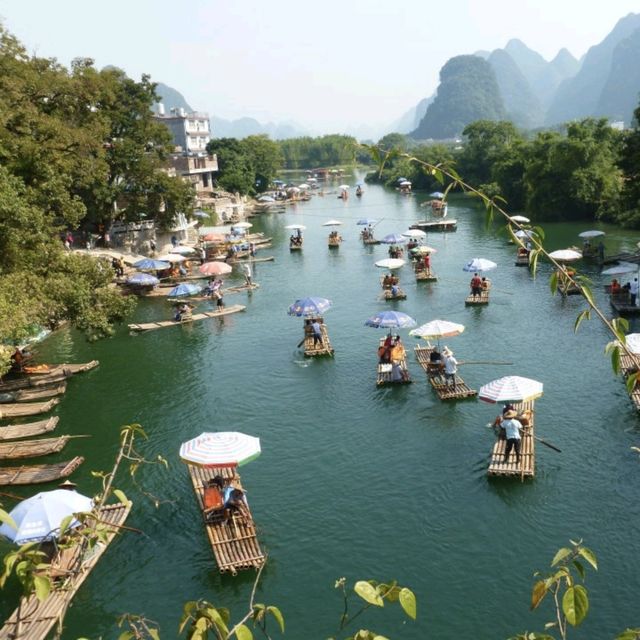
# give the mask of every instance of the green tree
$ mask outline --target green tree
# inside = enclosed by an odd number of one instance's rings
[[[254,189],[258,192],[263,192],[270,188],[271,183],[283,165],[283,155],[278,143],[269,139],[268,135],[255,135],[248,137],[241,141],[242,148],[249,161],[254,173]]]

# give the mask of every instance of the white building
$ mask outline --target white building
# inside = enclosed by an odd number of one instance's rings
[[[210,138],[209,114],[197,112],[188,113],[183,109],[172,109],[170,114],[165,114],[163,105],[159,104],[158,113],[155,117],[156,121],[166,126],[172,134],[175,147],[179,147],[181,152],[190,155],[206,154],[206,148]]]

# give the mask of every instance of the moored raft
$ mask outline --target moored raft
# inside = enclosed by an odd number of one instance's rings
[[[515,451],[511,451],[508,461],[504,461],[506,446],[506,438],[498,437],[493,447],[488,469],[488,476],[506,476],[528,478],[535,476],[535,451],[534,428],[534,400],[512,404],[518,415],[517,419],[521,419],[524,415],[529,424],[522,430],[521,441],[520,464],[517,463]]]
[[[35,388],[28,388],[11,391],[0,391],[0,403],[21,402],[26,402],[45,398],[49,398],[64,394],[66,391],[66,384],[64,382],[52,385],[45,385]],[[0,405],[1,410],[2,404]]]
[[[5,441],[31,437],[37,435],[39,435],[53,431],[59,422],[59,417],[55,416],[48,419],[34,422],[17,425],[8,425],[0,428],[0,442]]]
[[[240,517],[232,516],[228,519],[224,517],[212,518],[205,510],[205,488],[215,476],[221,476],[227,483],[231,483],[239,489],[243,490],[239,475],[235,472],[233,467],[199,467],[189,464],[188,469],[196,497],[203,516],[205,527],[220,573],[230,572],[234,576],[239,570],[250,569],[259,569],[266,561],[265,555],[260,547],[253,518],[247,504],[246,510],[247,516]]]
[[[0,467],[0,485],[22,485],[43,483],[55,481],[70,475],[84,462],[84,458],[80,456],[76,456],[71,460],[45,465],[25,465],[17,467]]]
[[[99,361],[94,360],[87,363],[50,365],[41,365],[25,368],[25,372],[18,377],[0,383],[0,392],[26,388],[43,386],[62,381],[76,374],[90,370],[98,366]]]
[[[225,307],[218,311],[204,312],[193,314],[188,318],[182,321],[171,320],[167,320],[145,323],[132,323],[127,326],[132,331],[137,331],[141,332],[174,326],[178,326],[210,318],[219,317],[236,313],[245,310],[247,306],[239,305],[232,305],[234,306]]]
[[[462,399],[475,397],[478,391],[469,388],[461,377],[457,375],[455,377],[455,384],[453,387],[447,384],[443,371],[440,366],[436,366],[430,361],[430,357],[433,347],[425,347],[415,346],[416,359],[425,372],[430,383],[440,400]]]
[[[44,640],[55,624],[62,620],[75,594],[112,541],[126,520],[131,508],[131,503],[121,503],[101,507],[96,517],[105,528],[105,539],[89,550],[79,541],[70,547],[59,549],[53,558],[48,570],[53,582],[52,588],[44,600],[39,600],[35,594],[28,597],[22,597],[18,606],[0,629],[0,640]]]
[[[19,441],[7,443],[0,443],[0,460],[5,459],[14,459],[36,457],[56,453],[62,450],[72,436],[65,435],[65,436],[24,441]]]
[[[427,232],[430,231],[457,231],[457,219],[442,219],[434,221],[420,221],[410,226],[411,229],[419,229]]]
[[[45,402],[23,403],[0,404],[0,419],[4,419],[10,417],[17,417],[35,415],[48,412],[59,403],[59,398],[53,398]]]

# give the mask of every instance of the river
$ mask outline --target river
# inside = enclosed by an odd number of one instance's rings
[[[73,378],[57,410],[59,434],[91,434],[91,439],[74,439],[51,461],[82,453],[87,461],[72,478],[89,495],[98,486],[89,471],[110,468],[117,449],[119,426],[138,421],[150,437],[138,446],[148,457],[165,456],[170,467],[143,467],[136,476],[139,484],[162,500],[157,509],[124,472],[116,483],[135,503],[127,524],[142,530],[117,539],[80,590],[67,617],[64,637],[117,638],[116,618],[124,612],[140,613],[160,624],[163,638],[175,637],[184,601],[201,598],[231,609],[236,618],[245,612],[255,574],[248,571],[236,577],[218,574],[187,473],[177,454],[181,442],[207,430],[239,430],[262,438],[262,456],[241,470],[261,541],[269,555],[256,600],[278,605],[284,613],[288,638],[324,638],[335,633],[343,606],[334,580],[395,579],[414,590],[418,599],[418,620],[411,623],[395,606],[367,613],[353,625],[372,628],[392,638],[470,638],[491,640],[542,627],[552,616],[549,602],[529,613],[533,571],[546,570],[557,548],[581,537],[598,555],[600,571],[590,571],[587,583],[593,605],[581,637],[608,638],[636,623],[640,476],[638,455],[629,448],[640,443],[639,418],[603,350],[609,336],[597,321],[585,322],[574,336],[574,320],[584,305],[576,298],[551,297],[548,284],[549,266],[543,264],[536,278],[514,264],[515,249],[495,227],[487,228],[477,204],[461,196],[452,197],[448,217],[458,219],[458,232],[429,235],[437,284],[416,283],[406,265],[400,277],[409,299],[394,304],[382,301],[375,261],[386,256],[386,246],[362,247],[357,218],[377,218],[376,236],[403,231],[428,210],[419,206],[424,196],[406,196],[378,186],[367,186],[363,197],[340,201],[333,192],[275,214],[254,218],[254,229],[273,237],[274,263],[256,264],[254,277],[261,289],[228,297],[225,302],[247,304],[246,313],[132,336],[124,325],[110,338],[90,345],[77,331],[60,330],[37,349],[42,360],[78,362],[99,358],[99,369]],[[383,332],[363,326],[365,319],[384,308],[403,310],[421,323],[440,317],[466,325],[463,335],[445,340],[458,359],[514,362],[513,366],[469,365],[460,372],[473,389],[502,375],[521,375],[544,381],[545,395],[536,402],[536,433],[563,451],[536,446],[536,477],[531,481],[488,480],[486,470],[494,436],[485,426],[496,415],[496,407],[477,401],[439,402],[410,352],[408,361],[415,383],[398,388],[375,388],[376,345]],[[306,361],[295,348],[302,336],[302,321],[285,313],[296,297],[327,296],[334,306],[325,316],[336,358]],[[497,261],[489,307],[465,308],[469,277],[461,265],[475,256]],[[586,225],[545,224],[548,248],[580,244],[577,235]],[[608,253],[634,247],[639,235],[604,227]],[[139,303],[134,320],[145,321],[168,316],[167,302],[152,298]],[[286,224],[306,224],[304,251],[290,254]],[[324,220],[342,219],[343,246],[330,252]],[[604,310],[610,313],[597,267],[585,265]],[[5,618],[16,603],[15,591],[8,591],[0,606]],[[36,487],[15,489],[30,496]],[[227,282],[242,281],[238,271]]]

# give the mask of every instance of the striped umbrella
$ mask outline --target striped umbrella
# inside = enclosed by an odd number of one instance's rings
[[[481,387],[478,394],[479,399],[489,403],[506,402],[521,402],[535,399],[543,395],[543,383],[530,379],[518,376],[506,376],[493,381]]]
[[[183,443],[180,448],[179,453],[181,460],[187,463],[201,467],[218,466],[232,467],[241,466],[257,458],[261,452],[260,442],[259,438],[247,435],[242,432],[204,432],[195,438]]]

